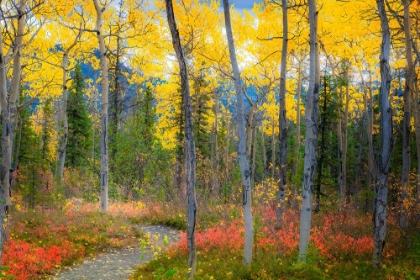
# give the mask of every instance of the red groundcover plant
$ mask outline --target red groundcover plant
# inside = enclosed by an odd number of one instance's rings
[[[21,240],[17,240],[9,239],[4,247],[3,258],[3,265],[10,267],[6,274],[13,275],[18,279],[21,280],[27,279],[36,275],[50,270],[56,266],[61,265],[63,261],[70,259],[81,258],[84,256],[84,249],[81,245],[76,245],[68,241],[63,241],[59,246],[55,245],[43,247],[40,247]]]
[[[311,241],[315,249],[319,251],[322,257],[333,260],[356,258],[364,257],[369,259],[373,250],[373,241],[369,231],[370,227],[370,223],[369,216],[356,218],[354,215],[345,215],[338,213],[315,219],[311,232]],[[290,211],[284,214],[281,229],[275,229],[275,212],[269,207],[267,207],[260,212],[263,217],[261,227],[257,233],[257,249],[267,251],[274,250],[282,254],[289,255],[297,250],[299,242],[299,213]],[[207,251],[215,249],[222,251],[226,250],[233,251],[242,249],[244,237],[244,229],[242,219],[237,219],[229,223],[224,222],[220,225],[201,231],[196,231],[196,243],[199,250]],[[186,235],[184,233],[178,248],[187,253]],[[387,255],[393,253],[389,251]]]

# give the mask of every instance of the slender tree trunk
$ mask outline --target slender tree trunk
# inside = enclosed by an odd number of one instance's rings
[[[283,28],[282,51],[281,63],[280,84],[279,98],[280,102],[279,115],[279,175],[278,183],[277,204],[277,209],[276,226],[280,228],[281,220],[283,215],[284,209],[284,204],[286,192],[285,192],[287,169],[286,171],[287,157],[287,136],[288,134],[286,120],[286,81],[288,42],[288,31],[287,0],[282,0]]]
[[[347,160],[348,138],[348,126],[349,104],[349,98],[350,100],[349,91],[349,78],[350,64],[351,63],[347,62],[346,69],[346,88],[345,92],[346,96],[345,106],[344,119],[344,130],[342,136],[342,190],[341,188],[342,194],[341,192],[342,205],[344,205],[345,199],[345,198],[348,194],[347,181]]]
[[[338,146],[337,155],[338,165],[337,174],[337,178],[339,194],[341,199],[344,197],[343,174],[343,143],[342,122],[342,89],[341,84],[338,89],[338,103],[340,107],[338,111],[337,128],[337,140]]]
[[[297,91],[296,89],[297,99],[296,122],[296,128],[295,139],[296,143],[295,154],[295,164],[294,162],[293,171],[295,175],[297,172],[299,161],[300,140],[300,125],[301,111],[300,107],[301,103],[301,90],[302,85],[301,76],[301,63],[299,62],[298,70]]]
[[[367,159],[371,161],[371,167],[372,167],[370,171],[372,179],[373,179],[371,187],[371,190],[374,190],[373,186],[377,184],[378,176],[378,172],[376,164],[374,162],[375,157],[374,153],[373,144],[373,133],[374,113],[374,109],[373,111],[374,105],[373,101],[372,84],[372,75],[373,74],[369,73],[369,105],[370,103],[369,111],[368,134],[368,147],[369,159]]]
[[[275,175],[275,157],[276,153],[275,136],[275,124],[274,117],[272,117],[271,130],[271,148],[272,152],[271,155],[271,174],[272,182],[274,181]]]
[[[252,142],[253,136],[254,117],[254,115],[256,108],[256,103],[252,103],[250,109],[248,116],[247,126],[246,127],[247,142],[246,144],[247,148],[247,152],[246,154],[249,161],[251,157]]]
[[[7,85],[5,57],[3,54],[4,45],[3,44],[3,36],[0,36],[0,90],[2,122],[2,138],[1,142],[2,152],[2,157],[0,173],[1,186],[0,199],[0,261],[0,266],[1,268],[2,261],[3,245],[5,241],[4,227],[5,223],[7,225],[5,218],[7,218],[9,205],[6,200],[9,196],[9,170],[11,166],[10,158],[6,155],[10,150],[10,118],[7,101]],[[0,34],[3,34],[3,29],[1,24],[0,27]]]
[[[172,37],[172,41],[176,54],[180,69],[182,96],[184,106],[185,124],[185,155],[186,175],[187,189],[188,211],[187,241],[188,253],[188,267],[189,269],[188,278],[194,278],[196,271],[197,259],[195,239],[196,211],[196,196],[195,191],[196,169],[196,155],[193,131],[193,120],[192,116],[190,92],[188,77],[188,73],[186,61],[181,44],[179,34],[177,28],[172,5],[172,0],[166,0],[166,5],[167,17]]]
[[[403,159],[402,168],[402,180],[401,207],[400,226],[405,230],[408,226],[408,210],[405,203],[409,195],[409,175],[411,167],[410,135],[411,109],[410,98],[411,98],[414,85],[413,83],[415,72],[411,44],[411,28],[410,9],[409,11],[410,4],[410,0],[403,0],[404,10],[404,26],[406,54],[407,67],[404,94],[404,107],[403,130],[403,134],[402,161]]]
[[[319,66],[319,56],[317,32],[317,19],[316,0],[308,0],[309,10],[310,34],[310,60],[309,83],[305,113],[306,125],[305,155],[304,162],[303,186],[302,195],[302,208],[300,216],[300,232],[299,253],[298,262],[306,262],[308,251],[311,221],[314,180],[317,162],[317,138],[318,128],[317,126],[319,110],[319,89],[320,85]]]
[[[104,39],[104,35],[102,31],[103,16],[106,6],[102,7],[99,2],[99,0],[93,0],[97,14],[96,23],[97,37],[99,45],[102,82],[102,91],[101,114],[101,134],[100,138],[101,148],[101,155],[100,190],[100,208],[101,212],[107,212],[108,208],[108,173],[109,169],[108,162],[109,153],[108,146],[108,95],[109,87],[108,70],[108,66],[106,54],[106,48]]]
[[[231,24],[230,13],[228,0],[223,0],[225,18],[226,34],[229,48],[230,58],[234,75],[234,82],[236,91],[237,107],[237,114],[238,136],[239,140],[238,147],[238,156],[240,167],[242,180],[243,194],[244,219],[245,225],[244,265],[250,265],[252,260],[252,253],[254,233],[251,207],[252,201],[249,168],[249,163],[246,154],[247,149],[246,144],[246,138],[243,97],[241,90],[241,82],[238,64],[237,62]]]
[[[390,90],[391,80],[389,60],[390,54],[390,49],[391,41],[388,20],[384,4],[384,0],[377,0],[378,9],[381,22],[382,35],[382,39],[380,61],[381,83],[380,90],[381,128],[382,136],[381,134],[382,141],[381,154],[379,160],[379,182],[376,188],[376,194],[374,202],[373,224],[374,232],[373,237],[374,241],[373,260],[373,265],[379,268],[382,264],[386,233],[386,213],[387,203],[388,177],[390,165],[390,161],[393,143],[392,116],[392,109],[388,98]]]
[[[66,153],[68,138],[69,129],[68,125],[67,106],[68,99],[67,78],[67,73],[68,53],[66,52],[63,54],[62,65],[63,76],[62,81],[62,92],[63,106],[62,110],[63,134],[61,137],[61,142],[59,148],[59,167],[58,174],[59,182],[62,183],[64,167],[65,163]]]

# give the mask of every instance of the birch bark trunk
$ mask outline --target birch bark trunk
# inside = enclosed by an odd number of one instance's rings
[[[251,207],[252,202],[251,191],[249,164],[248,160],[246,156],[247,149],[244,112],[244,105],[241,87],[242,89],[239,70],[236,55],[231,24],[229,5],[228,0],[223,0],[225,20],[226,32],[231,62],[234,75],[234,83],[236,92],[238,136],[239,140],[238,147],[238,157],[240,166],[242,181],[245,230],[244,257],[244,265],[250,265],[252,260],[252,253],[254,233],[253,222]]]
[[[96,22],[96,29],[98,42],[99,46],[101,71],[102,79],[101,83],[102,87],[101,114],[101,134],[100,138],[101,148],[101,159],[100,182],[100,208],[101,212],[106,212],[108,209],[108,170],[109,172],[108,159],[109,156],[108,151],[108,103],[109,86],[108,71],[108,67],[104,37],[102,30],[103,17],[103,13],[106,9],[107,5],[104,6],[100,5],[99,0],[93,0],[97,15]]]
[[[306,126],[305,154],[304,163],[303,185],[302,194],[302,208],[300,216],[300,231],[299,252],[298,261],[305,263],[307,258],[311,223],[312,206],[314,182],[317,162],[317,138],[318,126],[317,126],[319,110],[319,89],[320,85],[318,44],[317,31],[317,21],[316,0],[308,0],[309,10],[310,34],[310,62],[309,85],[305,112]]]
[[[186,178],[187,190],[188,212],[187,238],[188,256],[188,266],[189,270],[188,274],[188,278],[193,279],[196,272],[197,258],[195,239],[196,211],[196,196],[195,191],[196,169],[196,155],[193,131],[193,122],[191,104],[190,91],[188,77],[188,71],[186,61],[181,44],[179,33],[177,28],[172,4],[172,0],[166,0],[167,19],[172,37],[172,41],[180,68],[182,94],[182,98],[184,106],[185,126],[184,130],[185,134],[185,160]]]
[[[380,87],[380,99],[381,121],[380,120],[382,142],[381,153],[379,160],[379,181],[376,187],[376,195],[374,201],[373,226],[373,237],[374,241],[373,260],[373,265],[379,268],[382,264],[384,245],[385,247],[386,227],[387,193],[388,189],[388,177],[390,166],[390,161],[393,143],[392,110],[388,97],[389,95],[392,78],[390,74],[390,67],[389,62],[391,41],[388,20],[384,4],[384,0],[376,0],[377,4],[381,23],[382,37],[380,60],[381,86]]]

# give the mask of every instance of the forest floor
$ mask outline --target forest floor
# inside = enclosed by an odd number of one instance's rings
[[[339,211],[334,204],[313,216],[310,246],[306,264],[296,263],[299,243],[299,212],[298,203],[292,202],[283,216],[281,229],[275,228],[276,208],[262,199],[256,201],[253,211],[255,232],[252,265],[248,267],[243,266],[242,258],[244,227],[240,203],[213,204],[209,202],[198,204],[196,239],[198,261],[196,279],[384,279],[420,279],[420,221],[413,214],[409,230],[403,231],[399,228],[397,211],[389,211],[387,226],[387,243],[383,265],[379,270],[372,267],[373,242],[371,228],[371,215],[351,206]],[[36,279],[147,279],[153,280],[165,278],[184,279],[188,271],[186,266],[188,255],[186,235],[186,216],[184,203],[147,201],[111,203],[106,214],[98,212],[99,203],[87,203],[75,198],[62,203],[63,208],[49,209],[36,208],[32,210],[26,209],[15,203],[16,211],[11,219],[10,233],[3,252],[3,263],[8,269],[5,273],[15,276],[17,280]],[[150,234],[150,238],[145,238],[144,234]]]
[[[166,226],[158,225],[149,225],[147,226],[137,226],[148,238],[147,244],[145,244],[143,238],[137,246],[131,246],[127,248],[119,249],[114,249],[103,253],[93,258],[89,258],[78,264],[66,268],[57,273],[57,275],[51,278],[52,280],[79,279],[97,279],[108,280],[127,279],[134,272],[138,265],[146,263],[154,258],[168,246],[179,241],[180,235],[179,231]]]

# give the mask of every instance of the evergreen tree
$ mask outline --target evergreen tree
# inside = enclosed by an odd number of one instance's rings
[[[91,128],[92,124],[88,114],[87,104],[84,98],[84,88],[85,90],[84,78],[82,74],[82,70],[80,64],[77,64],[74,73],[72,84],[69,90],[68,109],[67,107],[68,114],[69,132],[69,136],[67,150],[66,165],[69,166],[78,167],[82,165],[86,162],[86,155],[89,154],[92,145],[91,132]]]
[[[53,158],[54,158],[52,146],[52,138],[54,129],[53,112],[52,102],[52,98],[47,98],[42,108],[42,114],[43,118],[41,138],[41,154],[43,163],[45,169],[51,169],[53,165]]]
[[[155,136],[155,109],[153,105],[153,94],[150,88],[146,88],[139,100],[139,108],[135,114],[129,117],[126,124],[121,131],[117,132],[115,163],[116,168],[113,174],[115,183],[122,187],[123,195],[126,199],[131,196],[137,198],[143,194],[151,195],[159,189],[157,186],[165,186],[170,184],[170,159],[171,155],[165,152]]]
[[[325,194],[321,191],[321,186],[326,186],[332,188],[334,187],[335,183],[331,174],[331,169],[334,169],[337,160],[328,148],[333,146],[337,143],[336,135],[328,132],[332,131],[336,125],[336,121],[338,118],[338,112],[340,105],[337,101],[337,95],[334,91],[331,85],[331,76],[324,76],[323,81],[322,88],[320,92],[320,112],[318,144],[319,153],[317,157],[317,166],[318,166],[315,184],[316,203],[315,212],[320,211],[320,204],[321,194]]]
[[[193,132],[195,141],[197,161],[196,180],[197,188],[206,191],[211,190],[209,189],[211,178],[211,172],[208,172],[207,167],[211,165],[210,159],[211,155],[210,145],[210,133],[208,129],[209,123],[208,118],[212,108],[209,105],[211,98],[208,88],[209,83],[205,79],[205,74],[203,68],[198,75],[193,77],[193,93],[191,97],[192,113],[194,121]]]
[[[47,147],[40,142],[43,141],[48,142],[46,130],[40,135],[34,131],[32,122],[30,119],[32,112],[30,107],[19,111],[19,128],[18,137],[16,137],[15,147],[20,150],[15,152],[19,158],[15,158],[17,168],[23,176],[12,186],[11,193],[13,198],[16,192],[22,192],[23,197],[28,206],[33,209],[36,203],[36,199],[39,189],[38,189],[41,183],[38,173],[44,163],[45,154],[42,150]]]

